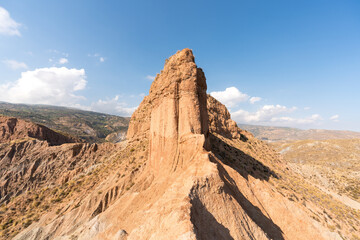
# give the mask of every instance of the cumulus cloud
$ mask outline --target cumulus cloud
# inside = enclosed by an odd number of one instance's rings
[[[337,114],[332,116],[331,115],[330,120],[331,120],[335,122],[338,122],[339,120],[339,115]]]
[[[210,93],[211,97],[212,96],[228,107],[230,108],[231,107],[235,106],[240,102],[244,102],[248,100],[249,98],[250,97],[246,94],[241,92],[235,87],[230,87],[228,88],[227,88],[223,91],[215,91]]]
[[[149,75],[148,74],[145,78],[148,80],[152,81],[155,80],[155,76]]]
[[[94,111],[99,112],[124,116],[131,116],[131,114],[135,111],[136,107],[127,107],[127,104],[119,101],[119,97],[118,95],[111,99],[103,100],[101,99],[96,102],[92,103],[90,107],[90,110]]]
[[[27,69],[28,67],[24,62],[20,62],[13,60],[4,60],[3,63],[8,67],[14,70],[21,69]]]
[[[317,122],[323,119],[322,118],[319,114],[314,114],[309,117],[301,118],[283,117],[275,117],[271,119],[271,122],[283,123],[290,124],[288,123],[301,124],[309,124]]]
[[[30,71],[22,72],[20,78],[16,81],[0,85],[0,101],[16,103],[35,104],[42,104],[64,106],[99,112],[124,116],[130,116],[135,111],[136,107],[130,107],[124,102],[120,101],[120,95],[118,95],[113,98],[103,99],[87,104],[81,104],[86,98],[78,94],[79,91],[84,90],[87,84],[85,71],[84,69],[80,69],[61,67],[52,67],[50,68],[41,68]]]
[[[296,108],[296,107],[289,108],[285,106],[277,105],[265,105],[257,111],[255,112],[249,112],[241,109],[237,111],[231,113],[232,117],[237,121],[239,122],[250,123],[254,123],[271,121],[273,117],[282,113],[287,113],[292,112],[297,109]]]
[[[100,62],[104,62],[105,60],[105,58],[104,57],[100,57],[99,60]]]
[[[21,36],[19,29],[21,25],[11,18],[11,17],[8,11],[5,9],[1,7],[0,8],[0,34],[11,36]]]
[[[259,97],[251,97],[249,100],[250,103],[253,104],[261,100],[263,98]]]
[[[283,116],[293,112],[298,109],[295,107],[290,108],[285,106],[279,105],[265,105],[255,112],[250,112],[243,110],[239,110],[231,113],[233,119],[238,122],[245,123],[261,124],[282,125],[280,126],[289,125],[294,126],[301,125],[318,123],[320,121],[324,119],[318,114],[314,114],[308,117],[300,118],[288,117],[290,116]]]
[[[58,62],[60,64],[65,64],[69,62],[67,58],[60,58]]]
[[[59,68],[55,67],[49,68],[41,68],[30,71],[23,72],[18,80],[12,83],[0,85],[0,100],[10,102],[18,103],[43,104],[69,106],[73,106],[78,100],[85,99],[83,96],[76,95],[76,92],[84,89],[87,83],[84,69],[69,69],[65,67]]]

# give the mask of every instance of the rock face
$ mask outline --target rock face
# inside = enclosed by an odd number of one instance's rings
[[[0,143],[8,142],[9,140],[13,140],[25,138],[33,138],[47,141],[51,145],[60,145],[64,143],[72,143],[77,142],[75,138],[65,136],[50,129],[44,126],[25,121],[20,119],[8,117],[0,116]]]
[[[249,133],[238,128],[235,122],[230,119],[230,115],[225,106],[206,94],[206,82],[204,74],[196,65],[191,49],[184,49],[168,59],[165,64],[164,69],[155,79],[149,92],[131,118],[127,136],[128,140],[126,148],[109,158],[108,165],[103,166],[104,175],[100,178],[94,175],[100,182],[85,195],[79,195],[76,199],[64,200],[61,207],[57,205],[39,220],[17,235],[14,239],[128,239],[157,239],[225,239],[278,239],[340,239],[339,235],[330,232],[313,217],[302,202],[288,199],[293,192],[280,192],[278,185],[286,174],[286,166],[275,152],[267,145],[256,139]],[[61,215],[55,215],[55,209],[60,209]],[[74,207],[73,202],[79,203]]]
[[[149,162],[152,168],[157,172],[162,171],[166,172],[173,171],[184,166],[187,166],[193,155],[205,148],[208,147],[208,115],[207,111],[206,80],[203,71],[195,65],[193,53],[187,48],[168,59],[162,73],[156,77],[151,87],[147,101],[142,103],[137,111],[132,117],[136,119],[145,106],[149,106],[150,124],[149,138],[150,140],[150,158]],[[132,138],[141,123],[130,122],[128,138]]]
[[[112,133],[106,136],[105,140],[108,142],[117,143],[121,142],[122,141],[126,140],[126,132],[116,132]]]
[[[221,103],[210,95],[207,95],[207,105],[209,116],[209,124],[211,132],[217,133],[227,138],[232,139],[241,139],[246,141],[248,138],[252,138],[253,136],[252,134],[246,131],[242,130],[237,126],[236,122],[231,119],[230,114],[226,107]]]

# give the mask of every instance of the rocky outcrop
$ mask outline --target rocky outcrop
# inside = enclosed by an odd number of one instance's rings
[[[135,182],[133,197],[122,197],[111,208],[120,212],[116,215],[112,212],[103,212],[97,220],[108,226],[115,220],[128,234],[127,239],[292,239],[315,238],[324,239],[311,219],[301,210],[295,213],[288,210],[298,208],[280,194],[274,194],[266,181],[279,176],[271,169],[276,163],[281,170],[281,162],[276,162],[277,154],[257,140],[249,133],[238,128],[235,122],[230,119],[230,115],[225,106],[206,94],[206,82],[202,70],[196,67],[191,49],[184,49],[168,59],[165,64],[164,69],[155,79],[149,92],[131,118],[128,134],[128,141],[133,143],[145,137],[149,142],[148,164],[142,175],[140,182],[147,182],[146,186]],[[108,239],[119,230],[114,227],[109,227],[100,234],[101,238]],[[308,222],[301,225],[295,223],[300,220]],[[125,201],[129,209],[121,208]],[[268,209],[272,204],[276,212]],[[146,199],[146,206],[142,205],[143,199]],[[263,194],[263,190],[273,196]]]
[[[133,120],[142,118],[141,113],[147,108],[150,117],[149,121],[150,125],[149,131],[150,149],[149,163],[155,171],[174,171],[180,167],[187,166],[193,155],[200,151],[204,148],[208,147],[208,116],[206,102],[206,82],[204,74],[202,70],[196,66],[191,49],[184,49],[168,59],[161,74],[157,76],[152,85],[148,97],[140,105],[138,109],[133,116],[129,127],[128,138],[132,139],[140,129],[139,124],[149,125]]]
[[[126,140],[126,132],[114,132],[106,136],[105,140],[108,142],[116,143]]]
[[[43,140],[47,141],[51,145],[60,145],[64,143],[73,143],[79,141],[74,138],[68,136],[64,136],[64,135],[54,131],[44,126],[25,121],[20,119],[9,117],[0,116],[0,143],[7,142],[13,140],[29,138],[34,138],[39,140]]]
[[[229,112],[225,106],[213,97],[211,95],[207,95],[207,105],[209,117],[209,124],[210,132],[216,133],[221,135],[224,137],[231,139],[241,139],[245,141],[249,138],[253,138],[252,134],[239,128],[234,120],[232,120]]]
[[[235,122],[230,119],[230,115],[225,106],[206,94],[206,82],[204,74],[201,69],[197,67],[191,50],[184,49],[168,59],[165,64],[164,69],[155,79],[149,92],[131,118],[127,136],[128,140],[126,148],[111,158],[106,169],[106,176],[99,185],[85,196],[76,200],[80,205],[73,208],[67,207],[59,217],[50,212],[15,237],[15,239],[143,239],[253,239],[338,239],[338,235],[330,233],[327,229],[317,222],[302,202],[292,200],[277,188],[286,172],[286,166],[271,148],[248,133],[238,128]]]

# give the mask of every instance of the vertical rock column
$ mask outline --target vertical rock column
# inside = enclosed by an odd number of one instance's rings
[[[167,60],[163,71],[155,79],[151,87],[149,96],[151,100],[151,110],[150,131],[149,135],[150,141],[150,166],[156,173],[174,171],[182,168],[191,163],[199,152],[203,152],[204,147],[207,148],[208,121],[206,96],[206,80],[204,74],[201,69],[197,68],[192,51],[188,49],[184,49],[171,57]]]

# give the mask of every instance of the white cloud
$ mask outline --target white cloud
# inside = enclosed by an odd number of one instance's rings
[[[252,105],[253,104],[256,102],[260,101],[262,98],[260,97],[251,97],[249,101]]]
[[[100,57],[99,60],[100,62],[104,62],[105,60],[105,58],[104,57]]]
[[[12,36],[21,36],[21,34],[19,30],[19,27],[22,25],[18,23],[11,18],[9,12],[5,9],[1,7],[0,8],[0,34]]]
[[[322,118],[319,114],[314,114],[309,117],[303,118],[282,117],[275,117],[271,119],[271,122],[283,123],[290,124],[288,123],[301,124],[311,124],[319,121],[323,119]]]
[[[212,92],[209,94],[225,105],[230,108],[231,107],[235,106],[240,102],[248,101],[249,97],[247,94],[241,92],[235,87],[228,87],[230,88],[226,88],[225,91],[218,91]]]
[[[254,123],[271,121],[273,117],[282,113],[287,113],[292,112],[297,109],[296,108],[296,107],[289,108],[285,106],[277,105],[265,105],[257,111],[255,112],[249,112],[241,109],[237,111],[231,113],[232,116],[236,121],[246,123]]]
[[[130,116],[135,111],[136,107],[130,107],[124,102],[120,101],[120,95],[118,95],[113,98],[104,100],[102,99],[87,105],[81,104],[81,101],[86,100],[85,97],[75,94],[79,91],[85,89],[87,84],[85,70],[83,69],[69,69],[65,67],[52,67],[50,68],[41,68],[30,71],[22,72],[20,78],[14,82],[0,85],[0,101],[3,101],[15,103],[36,104],[42,104],[64,106],[99,112],[124,116]]]
[[[331,120],[335,122],[338,122],[339,120],[339,115],[337,114],[332,116],[331,115],[330,120]]]
[[[250,104],[254,104],[262,100],[262,98],[254,96],[250,97],[250,96],[240,91],[235,87],[230,87],[222,91],[211,92],[210,94],[229,108],[236,108],[234,109],[229,109],[233,120],[234,120],[240,123],[261,124],[267,125],[290,126],[296,126],[294,127],[305,125],[316,124],[314,125],[320,124],[323,119],[319,114],[314,114],[310,116],[304,117],[292,117],[290,114],[299,109],[296,107],[288,107],[277,104],[278,105],[265,105],[261,107],[256,111],[247,111],[242,109],[236,110],[238,103],[242,102],[246,102]],[[338,116],[336,115],[330,119],[334,121],[337,121]],[[311,107],[305,107],[300,110],[309,110]]]
[[[60,64],[65,64],[69,62],[67,58],[60,58],[58,62]]]
[[[255,112],[250,112],[243,110],[239,110],[232,113],[231,114],[234,120],[241,123],[265,124],[285,126],[286,125],[296,126],[301,125],[318,123],[320,121],[324,119],[318,114],[314,114],[308,117],[302,118],[296,118],[282,115],[296,111],[298,109],[295,107],[287,108],[289,107],[278,105],[266,105]]]
[[[20,62],[13,60],[5,60],[2,62],[10,68],[14,70],[21,69],[27,69],[28,67],[24,62]]]
[[[148,74],[145,78],[148,80],[152,81],[155,80],[155,76],[149,75]]]
[[[76,92],[84,89],[87,83],[84,69],[69,69],[65,67],[58,68],[54,67],[49,68],[41,68],[30,71],[23,72],[18,80],[13,83],[11,83],[0,85],[0,100],[17,103],[44,104],[54,105],[71,106],[81,99],[86,99],[82,96],[76,95]]]
[[[119,101],[119,97],[118,95],[111,99],[103,100],[101,99],[96,102],[92,103],[90,107],[90,110],[94,111],[99,112],[124,116],[131,116],[131,114],[135,111],[136,107],[127,107],[127,104]]]

